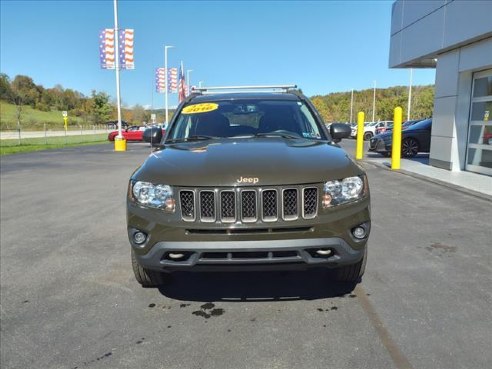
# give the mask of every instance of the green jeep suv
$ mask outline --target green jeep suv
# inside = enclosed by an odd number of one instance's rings
[[[163,283],[167,275],[173,271],[305,269],[310,268],[334,268],[339,281],[358,282],[364,272],[367,255],[367,242],[370,231],[370,198],[367,178],[362,168],[353,162],[336,143],[350,135],[350,125],[332,124],[328,131],[312,103],[293,86],[270,86],[266,93],[263,86],[255,86],[254,91],[212,88],[199,89],[178,106],[164,138],[161,130],[147,130],[145,140],[159,142],[158,147],[132,175],[129,183],[127,203],[127,225],[133,268],[137,281],[144,286],[155,286]]]

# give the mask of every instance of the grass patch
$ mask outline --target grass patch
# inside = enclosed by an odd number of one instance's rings
[[[64,123],[62,113],[61,111],[50,111],[46,112],[35,109],[27,105],[22,105],[21,121],[21,125],[24,129],[28,128],[35,129],[43,129],[45,123],[48,129],[52,127],[63,127]],[[17,129],[16,107],[15,105],[4,101],[0,101],[0,127],[2,130]],[[76,117],[69,117],[69,126],[82,124],[87,125],[87,123],[84,123],[82,118]]]
[[[30,152],[79,146],[108,143],[107,134],[101,134],[60,137],[36,138],[22,139],[20,145],[17,139],[0,140],[0,155],[6,155],[25,152]]]

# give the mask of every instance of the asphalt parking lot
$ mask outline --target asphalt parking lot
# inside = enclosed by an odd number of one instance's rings
[[[325,272],[233,273],[182,273],[175,276],[173,283],[162,289],[143,289],[134,281],[125,226],[125,199],[128,177],[151,151],[145,144],[130,144],[127,152],[115,153],[111,144],[1,157],[1,368],[382,368],[413,369],[491,368],[492,321],[490,310],[492,299],[492,254],[491,241],[492,201],[366,164],[372,195],[372,223],[367,270],[362,282],[352,291],[331,281]]]

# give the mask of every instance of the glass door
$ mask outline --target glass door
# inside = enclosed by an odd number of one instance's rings
[[[487,70],[474,74],[472,94],[468,137],[467,156],[465,170],[472,171],[492,176],[492,70]]]

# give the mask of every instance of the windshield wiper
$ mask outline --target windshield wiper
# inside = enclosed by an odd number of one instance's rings
[[[259,133],[255,134],[255,137],[279,137],[293,139],[298,139],[302,138],[302,137],[294,133],[290,133],[285,131],[275,131],[273,132],[267,132]]]
[[[197,141],[213,139],[218,138],[214,136],[200,135],[194,135],[184,138],[179,138],[169,139],[164,142],[167,143],[171,143],[186,142]]]

